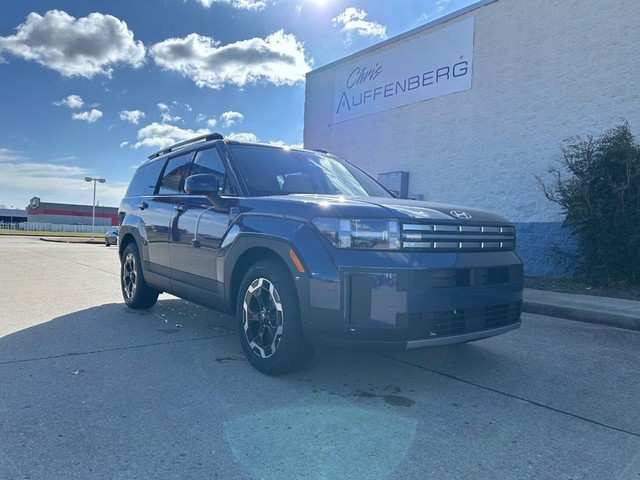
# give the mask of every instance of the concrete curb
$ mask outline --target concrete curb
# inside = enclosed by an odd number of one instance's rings
[[[523,304],[523,312],[551,316],[590,323],[607,325],[631,330],[640,331],[640,302],[636,301],[584,295],[525,289]]]
[[[86,244],[99,245],[104,244],[104,239],[97,239],[91,240],[90,238],[78,237],[39,237],[39,240],[47,242],[59,243],[63,243]]]

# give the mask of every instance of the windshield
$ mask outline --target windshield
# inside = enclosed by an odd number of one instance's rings
[[[316,152],[293,150],[261,146],[229,145],[251,196],[277,195],[299,193],[327,194],[332,195],[388,197],[392,196],[384,188],[363,172],[352,165],[332,155]]]

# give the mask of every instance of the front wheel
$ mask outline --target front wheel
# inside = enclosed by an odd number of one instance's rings
[[[258,262],[251,267],[244,276],[239,292],[237,308],[240,340],[244,353],[251,364],[261,372],[271,375],[282,375],[303,367],[311,359],[313,351],[303,338],[297,293],[290,273],[282,263],[272,259],[266,259]]]
[[[126,304],[131,308],[136,309],[145,309],[149,308],[155,304],[160,292],[150,287],[146,282],[143,275],[140,257],[136,243],[130,243],[124,250],[121,260],[121,291]]]

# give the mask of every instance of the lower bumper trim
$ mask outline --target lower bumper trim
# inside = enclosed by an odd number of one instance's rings
[[[306,337],[306,339],[310,344],[321,346],[355,349],[363,349],[379,351],[402,351],[413,349],[428,347],[434,347],[467,342],[499,335],[520,327],[521,319],[516,322],[502,327],[463,334],[436,337],[411,341],[406,341],[365,340],[354,337],[350,338],[336,337],[326,334],[329,332],[317,332]]]
[[[406,342],[406,349],[410,349],[454,344],[466,342],[490,337],[502,334],[515,329],[519,328],[521,324],[521,319],[517,323],[493,329],[474,332],[465,334],[439,337],[410,341]]]

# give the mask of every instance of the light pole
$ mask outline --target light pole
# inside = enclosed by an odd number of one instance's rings
[[[93,188],[93,192],[92,215],[92,221],[91,236],[91,240],[95,239],[94,238],[95,215],[95,210],[96,184],[97,182],[101,183],[105,183],[106,180],[103,178],[99,178],[85,177],[85,181],[88,182],[92,182],[94,183]]]

